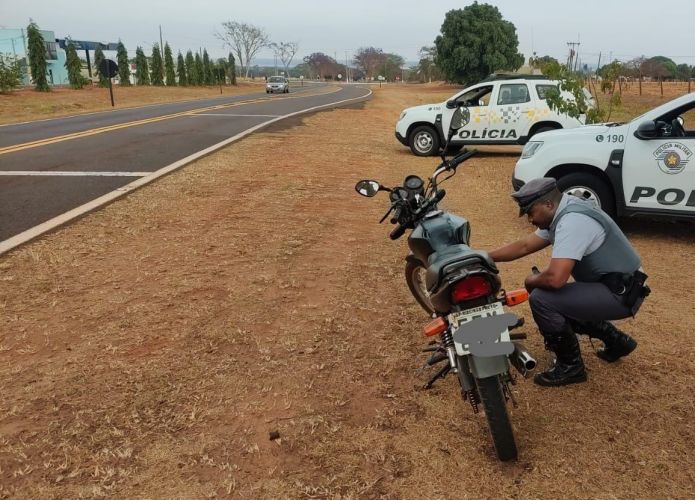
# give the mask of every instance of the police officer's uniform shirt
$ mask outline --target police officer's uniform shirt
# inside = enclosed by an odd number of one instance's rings
[[[561,258],[579,261],[585,256],[591,254],[603,244],[606,234],[602,226],[594,219],[586,215],[575,212],[571,212],[563,216],[556,229],[552,252],[552,258]],[[576,197],[564,193],[553,218],[553,223],[559,213]],[[547,241],[551,240],[549,230],[537,229],[535,234]]]

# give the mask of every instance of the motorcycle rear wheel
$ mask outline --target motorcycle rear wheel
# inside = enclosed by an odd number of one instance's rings
[[[409,261],[406,263],[405,274],[405,278],[408,286],[412,294],[420,306],[430,315],[435,311],[429,299],[429,295],[427,292],[425,281],[425,277],[426,267],[419,261]]]
[[[491,377],[476,379],[476,383],[478,390],[485,412],[493,442],[498,458],[502,461],[516,460],[518,454],[514,436],[506,405],[505,399],[499,377],[496,375]]]

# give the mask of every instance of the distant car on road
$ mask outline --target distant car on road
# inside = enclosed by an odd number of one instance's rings
[[[273,76],[268,79],[266,86],[266,93],[274,93],[276,92],[289,93],[289,81],[287,78],[280,76]]]
[[[535,136],[526,144],[514,170],[512,182],[516,190],[525,183],[540,176],[557,178],[558,186],[564,193],[571,193],[592,201],[613,217],[643,215],[682,219],[695,218],[695,93],[690,93],[657,107],[626,123],[608,123],[584,126],[570,130],[551,131]]]
[[[402,112],[396,125],[396,139],[407,147],[417,156],[437,155],[446,139],[444,131],[448,130],[452,114],[457,107],[463,104],[470,109],[470,122],[451,139],[450,150],[455,150],[470,144],[488,145],[511,144],[524,144],[537,133],[557,129],[578,127],[584,123],[584,116],[577,119],[552,111],[545,100],[547,90],[557,88],[559,82],[550,80],[541,75],[494,75],[459,92],[443,103],[429,104],[408,108]],[[587,91],[588,104],[593,105],[593,100]],[[569,93],[563,91],[562,96],[570,98]]]

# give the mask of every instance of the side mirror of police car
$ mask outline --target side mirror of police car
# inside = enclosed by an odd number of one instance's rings
[[[457,102],[454,100],[450,100],[446,102],[446,108],[449,109],[455,109],[457,106]]]
[[[641,122],[634,134],[638,139],[645,140],[653,139],[658,137],[658,128],[656,122],[652,120]]]

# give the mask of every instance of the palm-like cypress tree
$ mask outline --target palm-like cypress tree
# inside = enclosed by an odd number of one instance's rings
[[[36,91],[51,91],[47,79],[46,46],[43,37],[40,32],[39,27],[32,20],[27,28],[28,40],[28,48],[31,74],[35,84]]]
[[[206,85],[212,85],[215,83],[212,70],[212,65],[210,61],[209,56],[205,49],[203,52],[203,76],[204,76],[203,80]]]
[[[131,86],[130,77],[130,64],[129,64],[127,51],[125,47],[120,40],[117,47],[117,60],[120,84],[122,86]]]
[[[108,87],[109,83],[108,82],[108,77],[102,74],[99,68],[102,62],[105,58],[104,54],[100,46],[97,46],[94,57],[94,64],[96,69],[95,71],[99,78],[99,87]]]
[[[176,78],[173,59],[171,49],[168,43],[165,43],[164,50],[165,75],[166,79],[166,86],[176,86]]]
[[[186,69],[184,60],[183,56],[180,51],[178,54],[177,63],[178,85],[183,86],[187,86],[188,82],[187,81]]]
[[[159,45],[155,43],[152,50],[151,71],[151,81],[152,85],[160,86],[164,85],[164,78],[163,80],[164,72],[163,63]]]
[[[229,64],[229,67],[228,65],[230,76],[230,80],[232,85],[237,85],[236,76],[236,70],[235,59],[232,53],[230,51],[228,60]]]
[[[199,53],[196,53],[195,58],[195,85],[201,86],[205,84],[205,79],[203,62]]]
[[[147,59],[141,47],[137,47],[136,54],[136,81],[137,85],[150,85],[150,81],[148,65]]]
[[[65,66],[67,70],[69,83],[73,89],[80,89],[84,87],[85,79],[81,73],[81,69],[82,65],[74,45],[71,40],[69,41],[66,50],[66,59]]]
[[[197,85],[195,78],[195,61],[192,52],[189,50],[186,55],[185,59],[187,82],[190,85]]]

